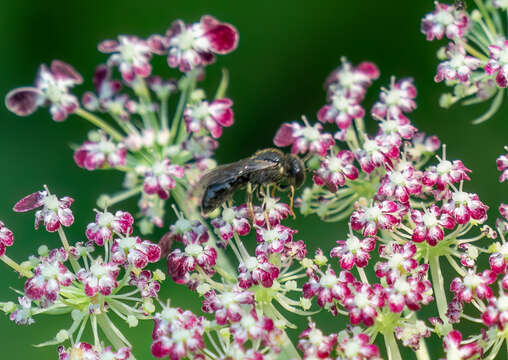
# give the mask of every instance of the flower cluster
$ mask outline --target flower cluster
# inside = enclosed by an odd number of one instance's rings
[[[236,49],[238,42],[238,31],[232,26],[206,14],[195,24],[186,24],[180,20],[174,21],[164,35],[154,34],[145,39],[134,36],[123,35],[113,40],[105,40],[98,45],[99,51],[110,55],[106,62],[97,66],[93,79],[95,91],[85,91],[80,102],[71,92],[73,86],[83,83],[83,79],[71,65],[55,59],[49,68],[42,64],[33,87],[22,87],[8,93],[5,101],[8,109],[20,116],[30,115],[40,106],[49,106],[54,121],[64,121],[70,114],[75,114],[91,123],[97,129],[90,132],[87,140],[75,148],[74,159],[78,166],[87,170],[114,169],[125,173],[125,190],[113,195],[105,195],[99,198],[98,204],[102,209],[141,193],[140,205],[142,220],[138,223],[143,233],[151,233],[153,225],[162,226],[166,200],[174,193],[173,199],[180,208],[185,205],[185,192],[198,180],[201,175],[215,165],[212,157],[224,127],[228,127],[234,124],[233,102],[224,96],[227,86],[226,72],[215,97],[208,100],[204,91],[196,86],[204,77],[205,68],[214,62],[217,55],[227,54]],[[163,78],[153,74],[152,61],[153,56],[166,56],[169,67],[180,69],[181,79]],[[168,110],[169,97],[175,94],[179,95],[178,105],[172,115]]]
[[[390,360],[402,359],[398,345],[411,348],[419,359],[436,358],[445,352],[446,359],[495,359],[506,342],[508,327],[508,205],[501,203],[495,227],[487,225],[489,208],[477,194],[468,191],[472,171],[460,160],[449,160],[438,138],[420,133],[411,120],[416,104],[417,90],[412,79],[392,77],[369,111],[364,103],[368,90],[381,73],[372,62],[353,65],[344,58],[325,81],[326,98],[313,123],[307,119],[282,124],[273,139],[275,146],[288,147],[314,176],[293,204],[294,186],[287,204],[276,192],[288,185],[283,181],[272,184],[250,184],[247,204],[233,204],[233,196],[205,219],[198,206],[203,174],[216,165],[212,157],[225,128],[234,124],[233,101],[225,97],[228,78],[225,72],[213,99],[197,86],[218,54],[228,54],[238,46],[238,33],[233,26],[206,15],[193,25],[176,20],[164,34],[147,37],[125,36],[99,43],[99,51],[110,54],[105,65],[98,65],[93,80],[95,92],[85,92],[80,102],[69,90],[83,80],[71,66],[59,61],[41,68],[34,87],[15,89],[6,96],[7,108],[19,115],[28,115],[41,105],[48,105],[54,120],[61,121],[73,113],[99,128],[90,132],[87,141],[74,149],[75,164],[87,170],[114,169],[125,172],[124,191],[99,198],[95,218],[85,229],[86,242],[69,242],[65,229],[73,224],[72,197],[58,197],[45,188],[27,196],[14,205],[14,212],[35,211],[35,229],[42,224],[50,234],[56,232],[62,245],[51,249],[44,245],[21,264],[4,254],[14,241],[13,233],[0,221],[0,260],[24,277],[24,290],[18,290],[18,303],[0,301],[0,309],[18,325],[31,325],[40,314],[65,316],[72,323],[42,345],[58,345],[59,359],[106,359],[125,360],[133,358],[133,346],[115,323],[122,322],[134,328],[140,320],[153,320],[151,354],[157,358],[274,360],[279,358],[377,360],[385,352]],[[468,15],[461,0],[452,6],[436,2],[434,11],[424,18],[421,30],[429,40],[447,38],[452,42],[439,53],[443,60],[434,79],[455,86],[454,94],[443,98],[445,106],[469,96],[482,100],[495,96],[489,116],[496,110],[508,81],[508,46],[497,12],[508,8],[506,1],[476,1],[479,8]],[[329,222],[345,221],[350,229],[346,235],[337,234],[335,246],[318,242],[319,238],[300,239],[296,224],[288,221],[295,205],[303,215],[314,214]],[[154,267],[164,257],[170,279],[201,298],[201,313],[172,305],[158,297],[165,274]],[[150,233],[154,225],[163,227],[168,198],[177,218],[158,244],[136,235],[135,222],[143,234]],[[342,318],[349,324],[327,335],[310,316],[320,311]],[[168,65],[184,73],[179,80],[154,76],[151,60],[156,55],[166,56]],[[118,202],[139,194],[140,221],[127,212],[107,210]],[[293,345],[286,329],[297,328],[292,316],[308,316],[308,326]],[[506,153],[496,160],[501,182],[507,180],[508,162]],[[443,346],[429,353],[425,343],[428,336],[438,337]],[[470,321],[476,325],[464,339],[457,326]],[[168,112],[169,97],[176,93],[180,94],[173,115]],[[365,120],[370,116],[377,131],[368,133]],[[457,273],[443,279],[443,264]],[[377,347],[383,337],[386,352]]]
[[[74,219],[71,207],[73,200],[68,197],[59,198],[46,188],[25,197],[15,204],[14,210],[21,213],[43,207],[35,212],[36,228],[43,221],[48,232],[57,231],[62,245],[51,250],[45,245],[41,246],[36,255],[30,256],[29,260],[20,264],[2,254],[1,259],[26,279],[17,304],[10,302],[1,304],[3,309],[16,324],[30,325],[39,314],[59,315],[64,313],[71,321],[70,327],[59,331],[53,339],[40,345],[55,345],[70,341],[70,347],[60,346],[58,351],[59,359],[72,359],[77,358],[126,360],[130,358],[132,345],[114,324],[117,320],[126,322],[130,326],[136,326],[139,320],[151,319],[154,312],[154,301],[157,297],[164,274],[159,270],[153,271],[146,269],[147,264],[158,262],[161,256],[161,250],[158,245],[131,235],[134,219],[128,212],[118,211],[114,214],[106,211],[97,213],[95,221],[88,225],[86,231],[87,243],[70,243],[62,227],[71,225]],[[86,335],[87,324],[92,324],[90,337],[98,338],[106,333],[110,344],[115,346],[116,351],[106,344],[97,342],[93,345],[81,341]],[[13,233],[0,223],[2,250],[13,243]],[[94,251],[104,248],[104,255],[93,256]]]
[[[446,85],[452,87],[453,91],[443,94],[440,101],[441,106],[448,107],[459,102],[466,105],[492,100],[489,110],[472,122],[477,124],[487,120],[497,111],[503,102],[504,90],[508,85],[508,62],[505,56],[508,48],[506,28],[501,19],[505,14],[506,5],[503,1],[489,0],[480,0],[475,2],[478,8],[467,13],[462,1],[458,1],[454,4],[447,4],[435,1],[435,10],[423,17],[421,24],[421,31],[429,41],[447,39],[448,44],[438,52],[439,63],[434,80],[438,82],[445,81]]]

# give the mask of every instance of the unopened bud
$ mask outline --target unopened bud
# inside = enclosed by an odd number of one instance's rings
[[[137,318],[135,316],[131,315],[129,315],[126,320],[130,328],[131,327],[135,327],[137,326],[139,322]]]
[[[474,9],[471,13],[471,19],[474,21],[478,22],[482,20],[482,16],[480,11],[478,9]]]
[[[38,249],[38,255],[42,257],[44,257],[48,256],[49,252],[49,250],[47,246],[45,245],[41,245]]]
[[[157,269],[153,272],[153,276],[154,280],[162,282],[163,281],[166,279],[166,274],[165,276],[164,272],[159,269]]]
[[[65,341],[69,338],[69,334],[67,330],[63,329],[56,334],[56,340],[60,343]]]
[[[207,293],[211,289],[210,285],[206,284],[201,284],[197,286],[196,291],[199,293],[197,294],[203,295]]]

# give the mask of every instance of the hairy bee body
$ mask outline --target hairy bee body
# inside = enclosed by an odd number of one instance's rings
[[[214,210],[226,201],[230,199],[236,191],[249,185],[253,187],[274,184],[280,189],[293,188],[300,186],[304,180],[304,163],[296,156],[291,154],[287,155],[276,149],[265,149],[257,152],[251,157],[232,163],[220,166],[212,170],[208,173],[204,175],[199,184],[202,192],[201,202],[202,212],[208,213]]]

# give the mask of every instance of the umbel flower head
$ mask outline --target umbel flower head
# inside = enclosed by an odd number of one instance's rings
[[[502,104],[504,96],[504,90],[508,85],[508,62],[506,56],[508,42],[506,28],[499,19],[505,15],[506,1],[488,0],[480,0],[474,2],[477,8],[471,5],[466,9],[463,1],[456,1],[454,5],[436,1],[434,11],[425,15],[421,22],[421,31],[429,41],[445,39],[449,42],[438,51],[439,62],[434,80],[438,82],[445,81],[446,85],[453,88],[451,92],[441,95],[440,106],[449,107],[458,102],[467,105],[491,100],[491,107],[483,114],[472,122],[478,124],[492,117]]]
[[[70,327],[58,331],[53,339],[40,345],[60,345],[58,352],[60,359],[111,359],[126,360],[130,358],[132,345],[115,325],[115,321],[124,321],[130,326],[136,326],[140,320],[151,319],[163,275],[160,270],[152,271],[144,268],[149,262],[155,263],[160,259],[161,249],[155,244],[132,236],[133,217],[124,211],[98,213],[94,222],[88,225],[86,234],[91,239],[87,244],[70,242],[62,226],[70,226],[74,217],[70,208],[71,199],[65,196],[60,199],[45,189],[22,198],[13,208],[17,212],[43,207],[35,213],[36,225],[43,220],[49,232],[57,231],[62,246],[50,249],[45,245],[41,246],[35,255],[30,256],[29,261],[20,264],[1,253],[0,259],[26,278],[17,305],[13,303],[0,303],[12,321],[19,325],[31,325],[39,314],[48,314],[66,317]],[[0,242],[2,249],[13,244],[13,233],[0,222]],[[85,336],[97,339],[107,333],[107,338],[95,341],[94,346],[81,341]],[[93,256],[96,245],[104,248],[104,253]],[[70,340],[69,347],[61,344]]]
[[[31,114],[40,106],[49,106],[54,120],[62,122],[72,113],[90,122],[96,128],[88,133],[88,139],[74,149],[74,160],[79,167],[91,171],[101,169],[115,169],[125,173],[124,189],[115,194],[102,196],[97,203],[103,209],[135,195],[140,195],[140,216],[144,218],[139,224],[145,233],[151,232],[154,225],[162,227],[166,202],[174,192],[179,192],[175,199],[180,207],[185,205],[185,194],[203,173],[215,166],[213,155],[224,128],[234,124],[233,102],[225,96],[228,75],[225,71],[216,98],[208,98],[204,90],[198,87],[198,82],[204,79],[206,66],[211,65],[218,55],[228,54],[236,49],[239,40],[238,31],[230,24],[222,22],[207,14],[195,23],[188,24],[176,19],[164,35],[154,34],[145,39],[132,35],[120,35],[116,39],[104,40],[98,46],[99,51],[109,55],[105,63],[97,66],[93,79],[94,91],[87,91],[83,94],[81,103],[76,95],[71,93],[74,86],[82,83],[83,79],[72,66],[58,60],[53,61],[49,67],[41,65],[34,87],[23,87],[12,90],[5,98],[7,108],[17,115],[24,116]],[[182,71],[173,75],[180,78],[164,78],[155,74],[152,59],[157,56],[167,56],[168,66]],[[169,110],[169,97],[179,95],[178,106]]]

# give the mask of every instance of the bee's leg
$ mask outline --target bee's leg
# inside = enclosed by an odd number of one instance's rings
[[[247,204],[249,213],[249,218],[254,219],[253,199],[253,194],[254,190],[252,184],[249,182],[247,185],[247,196],[248,196],[247,200]]]
[[[266,195],[264,190],[263,186],[260,186],[259,189],[259,196],[260,200],[265,198]]]
[[[293,217],[295,220],[296,216],[293,210],[294,198],[295,193],[295,189],[294,185],[291,185],[290,188],[290,213]]]
[[[272,192],[271,197],[274,198],[275,197],[275,193],[277,188],[275,185],[272,190]]]

